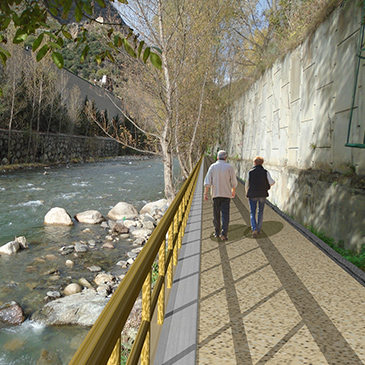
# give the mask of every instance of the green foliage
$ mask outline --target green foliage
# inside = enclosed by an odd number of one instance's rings
[[[154,284],[156,282],[159,275],[158,268],[159,270],[158,266],[158,262],[154,262],[152,266],[152,284]]]
[[[341,247],[342,242],[335,243],[334,239],[329,237],[323,232],[319,232],[311,226],[307,228],[324,242],[343,257],[350,262],[361,269],[361,270],[365,271],[365,244],[358,253],[352,251]]]
[[[79,59],[81,63],[85,62],[90,49],[88,42],[88,32],[83,26],[80,33],[73,38],[70,32],[66,29],[66,25],[59,23],[55,27],[54,17],[69,21],[75,20],[77,23],[81,23],[83,19],[87,19],[93,22],[97,22],[92,16],[94,13],[94,2],[91,0],[54,0],[50,2],[46,2],[39,0],[2,0],[0,3],[0,32],[7,30],[11,23],[15,28],[15,33],[12,39],[13,44],[19,44],[26,43],[31,46],[33,52],[37,54],[36,58],[38,62],[48,54],[50,54],[54,63],[61,69],[64,65],[63,55],[59,51],[63,46],[64,40],[73,41],[78,47],[82,48],[81,54]],[[108,42],[99,49],[99,53],[93,57],[98,64],[108,59],[114,63],[114,58],[109,49],[100,50],[108,46],[118,51],[122,48],[130,55],[135,58],[140,57],[141,53],[139,50],[140,42],[130,29],[128,36],[124,37],[118,34],[114,43]],[[143,61],[146,62],[148,58],[155,67],[159,69],[161,68],[160,52],[157,48],[157,53],[150,52],[146,58],[146,50],[143,54]],[[4,66],[11,54],[0,46],[0,59]],[[106,7],[106,0],[97,0],[98,5],[102,8]],[[4,36],[0,34],[0,43],[6,44],[9,41]],[[108,32],[108,37],[111,38],[115,30],[111,27]],[[127,3],[127,0],[117,0],[121,3]],[[127,40],[132,38],[132,44]]]
[[[79,76],[91,82],[95,80],[100,80],[103,75],[107,75],[113,78],[117,76],[119,71],[112,62],[106,60],[103,62],[97,63],[93,60],[99,55],[101,49],[103,48],[102,33],[96,29],[89,30],[89,36],[88,48],[77,47],[73,41],[65,40],[64,46],[60,51],[64,60],[64,67]],[[87,51],[87,57],[85,56]]]

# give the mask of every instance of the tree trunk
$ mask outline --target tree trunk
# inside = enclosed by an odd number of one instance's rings
[[[42,100],[43,92],[43,75],[40,76],[39,95],[38,105],[37,124],[37,130],[35,146],[34,157],[35,161],[37,161],[38,145],[39,140],[40,124],[40,117]]]
[[[193,167],[192,154],[193,156],[193,148],[195,141],[196,135],[200,120],[201,116],[202,109],[203,105],[204,98],[204,94],[207,78],[207,73],[206,71],[202,89],[199,106],[199,110],[198,114],[194,128],[194,130],[190,145],[189,154],[189,159],[190,171],[192,171]]]
[[[173,180],[171,141],[172,108],[172,91],[169,74],[169,70],[166,55],[166,46],[164,37],[162,0],[158,0],[158,11],[159,31],[160,41],[162,49],[161,60],[162,58],[162,68],[165,80],[166,100],[166,116],[164,128],[161,140],[161,145],[163,157],[164,169],[165,196],[169,203],[171,203],[175,196],[175,192]]]
[[[47,127],[47,134],[49,134],[51,124],[53,115],[54,99],[54,97],[52,97],[51,102],[51,106],[49,119]]]
[[[30,151],[32,136],[32,126],[35,112],[36,94],[36,83],[34,78],[33,88],[33,92],[32,109],[32,113],[29,125],[29,130],[28,143],[27,158],[27,162],[30,162],[29,157],[30,159]]]
[[[13,78],[12,87],[12,96],[11,109],[9,122],[8,133],[8,161],[10,165],[11,161],[10,163],[11,152],[11,139],[12,123],[14,114],[15,100],[15,89],[16,89],[15,85],[16,81],[14,76]]]
[[[175,197],[175,191],[173,181],[173,170],[172,155],[169,142],[165,139],[161,139],[162,156],[164,169],[164,184],[165,188],[164,190],[166,199],[167,199],[169,204],[172,204],[171,203]]]

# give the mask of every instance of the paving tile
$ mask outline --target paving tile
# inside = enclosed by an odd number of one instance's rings
[[[202,228],[202,240],[201,267],[210,269],[201,273],[201,285],[199,310],[197,364],[319,364],[365,364],[365,288],[292,226],[284,218],[268,207],[265,208],[263,230],[258,239],[253,239],[249,225],[249,211],[242,184],[237,187],[237,195],[231,205],[231,217],[227,242],[215,241],[214,251],[206,249],[213,230],[213,224],[206,218]],[[203,203],[203,217],[212,215],[211,202]]]
[[[224,242],[213,237],[212,202],[202,202],[202,186],[194,201],[201,217],[200,250],[189,250],[200,255],[199,271],[194,259],[194,270],[190,270],[188,261],[180,257],[177,272],[181,277],[176,280],[185,293],[192,291],[198,293],[194,300],[188,295],[176,293],[167,318],[168,329],[162,337],[169,343],[169,353],[159,354],[157,364],[207,365],[215,364],[262,365],[301,364],[324,365],[365,365],[365,287],[340,266],[299,230],[273,208],[266,205],[262,233],[257,239],[252,238],[249,220],[248,200],[245,196],[243,183],[239,183],[235,197],[231,202],[231,210],[228,241]],[[195,217],[190,221],[196,225],[197,221]],[[181,316],[174,320],[175,312]],[[185,281],[185,276],[192,282]]]

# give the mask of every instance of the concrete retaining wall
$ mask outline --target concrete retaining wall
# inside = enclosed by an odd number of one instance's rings
[[[365,164],[365,149],[345,147],[347,136],[354,84],[361,19],[361,8],[354,2],[347,2],[345,6],[337,9],[317,30],[314,34],[282,60],[277,61],[248,91],[233,103],[230,110],[230,123],[227,149],[239,176],[245,179],[251,166],[253,157],[259,155],[264,157],[265,165],[277,182],[270,192],[270,201],[305,225],[311,225],[338,241],[343,240],[347,248],[358,249],[365,243],[365,199],[364,186]],[[365,60],[361,60],[361,64],[349,143],[362,143],[365,131],[365,92],[363,87],[365,79]]]
[[[29,145],[29,133],[25,133],[17,131],[12,131],[10,139],[10,160],[8,161],[8,147],[9,135],[7,130],[0,130],[0,162],[4,164],[7,163],[13,164],[29,162],[48,163],[61,163],[75,159],[80,160],[87,160],[91,158],[117,156],[119,151],[119,144],[112,139],[99,137],[87,137],[56,134],[46,134],[40,133],[37,138],[37,134],[32,134],[31,142]]]

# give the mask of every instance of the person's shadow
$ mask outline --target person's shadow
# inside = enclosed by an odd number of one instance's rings
[[[229,225],[228,234],[228,241],[233,241],[238,240],[244,238],[253,239],[252,234],[251,227],[246,225],[235,224]],[[261,239],[273,236],[281,231],[284,227],[283,223],[275,221],[264,221],[262,227],[261,234],[256,239]],[[221,239],[214,237],[214,231],[210,236],[210,240],[217,241]]]

